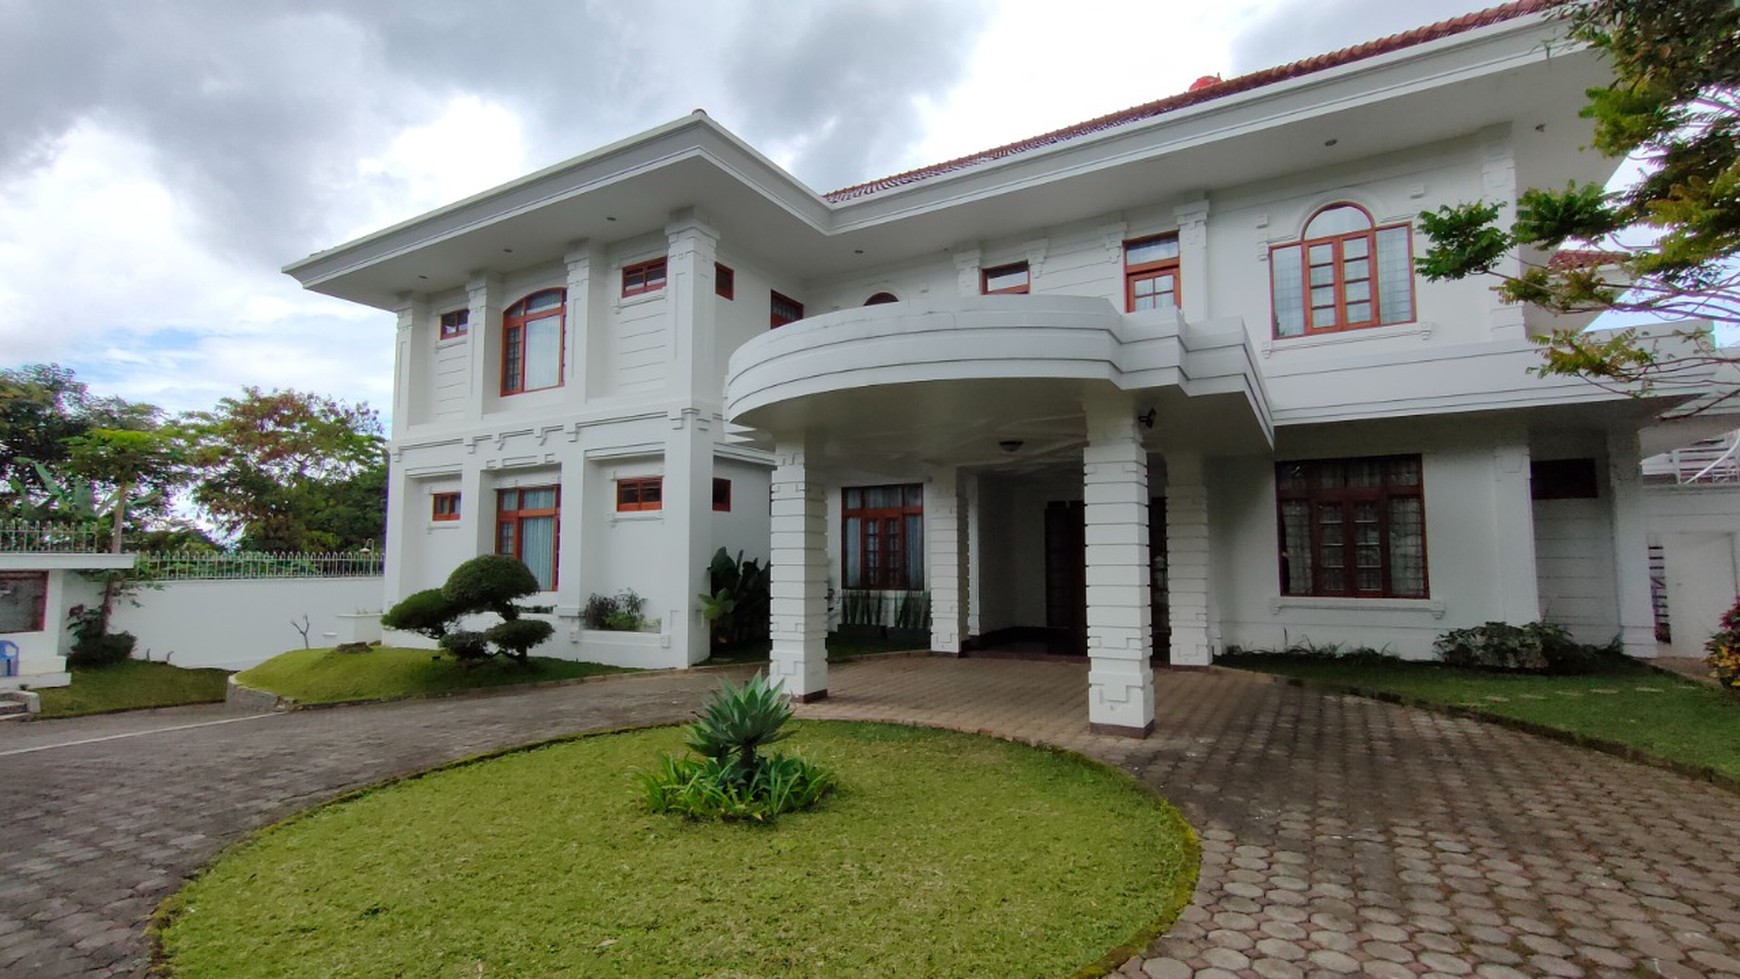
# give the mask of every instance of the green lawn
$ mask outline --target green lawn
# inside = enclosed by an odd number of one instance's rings
[[[1580,735],[1622,744],[1668,761],[1712,770],[1740,779],[1740,698],[1630,661],[1594,675],[1558,677],[1496,673],[1450,668],[1435,663],[1343,661],[1322,657],[1242,655],[1217,659],[1219,664],[1294,677],[1311,682],[1390,695],[1428,703],[1463,706]]]
[[[446,770],[313,811],[230,851],[172,901],[159,938],[177,977],[474,976],[1065,976],[1165,927],[1191,894],[1197,869],[1196,841],[1180,817],[1127,774],[1071,756],[976,736],[894,725],[801,723],[787,745],[835,771],[840,786],[813,811],[784,815],[776,825],[697,823],[644,813],[631,772],[682,748],[682,730],[667,728],[589,737]]]
[[[237,682],[306,704],[330,703],[363,700],[387,700],[452,693],[469,689],[633,671],[605,665],[533,656],[525,666],[501,657],[469,665],[431,651],[381,646],[362,652],[339,652],[327,647],[284,653],[237,675]]]
[[[37,690],[41,700],[41,717],[66,717],[136,709],[223,701],[228,672],[216,669],[183,669],[164,663],[129,659],[108,667],[72,670],[71,686]]]

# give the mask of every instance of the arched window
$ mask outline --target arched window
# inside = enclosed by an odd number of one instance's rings
[[[1281,338],[1406,322],[1415,318],[1411,247],[1411,226],[1407,223],[1378,227],[1365,209],[1350,203],[1335,203],[1322,208],[1308,220],[1300,242],[1273,247],[1270,256],[1272,283],[1274,337]]]
[[[884,291],[875,293],[864,302],[863,306],[870,306],[884,304],[895,303],[899,301],[897,296],[889,292]]]
[[[562,357],[565,311],[565,289],[558,288],[539,291],[510,306],[503,315],[501,394],[506,395],[556,387],[562,385]]]

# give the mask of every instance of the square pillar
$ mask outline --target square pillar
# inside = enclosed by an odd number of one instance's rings
[[[672,589],[666,593],[666,606],[661,611],[665,631],[671,638],[673,649],[682,651],[687,664],[694,665],[710,657],[710,628],[702,613],[698,596],[709,591],[708,565],[712,556],[712,529],[711,486],[713,471],[712,417],[695,407],[669,410],[670,430],[665,443],[662,514],[666,559]]]
[[[968,528],[958,469],[938,469],[924,486],[924,507],[928,538],[925,543],[931,618],[930,647],[932,651],[959,656],[967,632],[967,612],[970,596],[970,586],[967,574]]]
[[[825,489],[819,474],[809,464],[809,447],[802,441],[779,441],[776,446],[776,465],[771,478],[770,614],[771,625],[770,681],[800,702],[819,700],[827,694],[827,668],[826,655],[828,566],[825,535],[827,527]]]
[[[1169,453],[1166,457],[1167,488],[1166,497],[1166,527],[1168,619],[1170,630],[1170,661],[1173,666],[1204,667],[1210,665],[1219,640],[1218,621],[1213,602],[1209,533],[1208,496],[1204,483],[1202,458],[1199,454]]]
[[[1611,432],[1607,441],[1616,596],[1621,637],[1625,654],[1636,657],[1653,658],[1657,650],[1650,590],[1645,503],[1641,475],[1641,452],[1637,432]]]
[[[1093,733],[1145,737],[1154,727],[1154,684],[1150,661],[1151,632],[1148,465],[1133,406],[1121,393],[1086,399],[1088,445],[1084,450],[1084,491],[1089,671],[1089,721]]]
[[[1531,490],[1531,453],[1521,432],[1517,443],[1494,448],[1494,539],[1497,549],[1491,569],[1498,603],[1494,619],[1516,624],[1536,621],[1542,617],[1534,529],[1534,507]],[[1647,548],[1639,551],[1647,556]]]

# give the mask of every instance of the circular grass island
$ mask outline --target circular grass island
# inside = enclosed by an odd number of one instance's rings
[[[1199,857],[1193,834],[1177,813],[1127,774],[1074,756],[977,736],[904,726],[808,722],[785,744],[835,772],[840,785],[813,810],[785,815],[774,826],[696,822],[644,812],[633,772],[651,768],[660,752],[682,753],[682,730],[670,727],[582,737],[441,770],[316,808],[230,850],[166,904],[157,936],[164,963],[179,978],[265,976],[933,976],[1040,977],[1108,973],[1170,923],[1192,892]]]

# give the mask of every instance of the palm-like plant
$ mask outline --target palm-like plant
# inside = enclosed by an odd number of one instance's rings
[[[787,738],[790,732],[783,729],[793,714],[788,699],[761,674],[757,674],[739,687],[725,681],[688,732],[686,743],[691,750],[726,767],[729,781],[744,787],[754,780],[763,765],[758,750]]]

